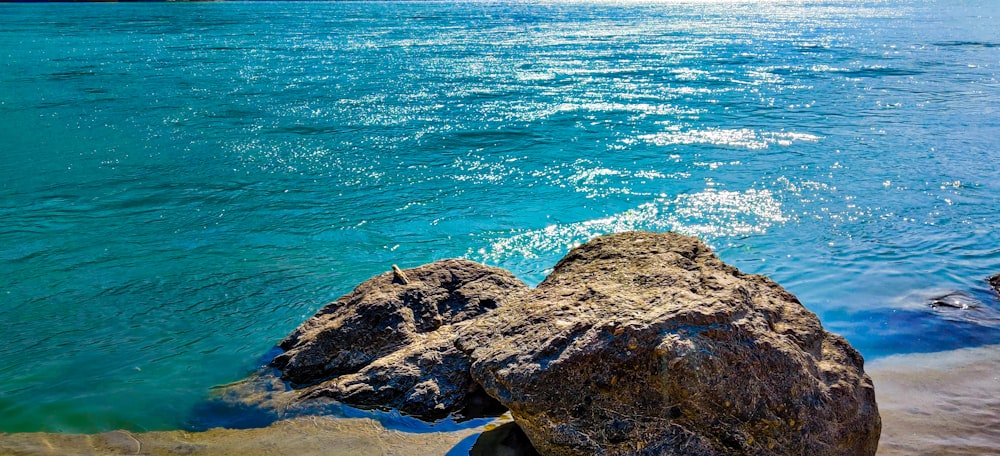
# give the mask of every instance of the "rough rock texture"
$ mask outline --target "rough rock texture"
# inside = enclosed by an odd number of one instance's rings
[[[473,378],[509,409],[537,449],[545,455],[598,454],[659,454],[698,455],[749,454],[872,455],[876,449],[881,425],[871,381],[863,371],[863,358],[841,337],[825,332],[816,316],[804,308],[795,297],[764,276],[744,274],[720,261],[700,240],[680,235],[635,232],[604,236],[570,252],[547,279],[531,293],[461,328],[457,344],[473,359]]]
[[[415,336],[409,345],[376,360],[355,373],[345,374],[325,382],[304,388],[296,392],[295,405],[306,405],[315,400],[320,403],[327,398],[364,408],[388,408],[397,409],[404,413],[426,419],[438,419],[454,413],[459,419],[501,414],[505,410],[484,392],[472,379],[470,372],[471,359],[455,347],[454,332],[450,326],[445,326],[433,333]]]
[[[989,278],[988,281],[989,283],[997,293],[1000,293],[1000,273]]]
[[[349,293],[323,308],[279,344],[285,351],[271,362],[281,373],[281,377],[299,387],[300,402],[321,397],[332,398],[352,405],[392,407],[414,415],[429,418],[442,416],[465,407],[467,393],[478,390],[469,375],[469,359],[455,348],[450,325],[481,315],[526,290],[527,286],[507,271],[464,260],[445,260],[403,271],[396,269],[368,280]]]
[[[353,405],[396,408],[418,417],[437,418],[486,402],[477,393],[484,391],[510,409],[515,420],[541,454],[656,454],[701,455],[757,454],[870,455],[876,451],[881,426],[873,388],[860,355],[842,338],[824,331],[817,317],[777,284],[763,276],[745,274],[722,262],[699,240],[678,234],[635,232],[599,237],[570,252],[543,283],[531,291],[507,272],[466,261],[448,260],[405,271],[397,269],[374,278],[320,311],[280,344],[286,351],[272,363],[297,389],[275,395],[265,388],[261,396],[290,410],[332,398]]]

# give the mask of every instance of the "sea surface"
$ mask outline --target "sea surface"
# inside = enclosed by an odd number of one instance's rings
[[[992,0],[691,1],[652,2],[364,2],[140,4],[0,4],[0,432],[193,429],[203,418],[195,414],[214,386],[239,380],[266,361],[272,346],[315,311],[376,273],[457,256],[507,268],[532,285],[538,283],[570,248],[602,233],[641,229],[696,234],[742,271],[767,274],[792,292],[832,330],[845,336],[869,359],[1000,343],[1000,303],[984,280],[1000,269],[1000,3]]]

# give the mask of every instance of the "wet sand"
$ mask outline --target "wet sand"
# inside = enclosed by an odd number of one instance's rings
[[[302,417],[275,423],[265,428],[236,430],[218,429],[195,433],[180,431],[137,433],[117,431],[93,435],[42,433],[0,434],[0,455],[213,455],[217,456],[270,455],[426,455],[444,455],[454,450],[466,455],[477,436],[485,430],[484,426],[450,432],[408,433],[386,429],[376,420],[320,417]]]
[[[874,379],[883,426],[878,455],[1000,455],[1000,344],[982,347],[937,353],[893,356],[869,363],[866,369]],[[217,429],[195,433],[180,431],[137,433],[120,431],[91,435],[42,433],[0,434],[0,454],[7,455],[267,455],[467,455],[481,432],[494,428],[495,424],[448,432],[412,433],[386,429],[376,420],[304,417],[275,423],[267,428],[242,430]]]
[[[866,368],[873,379],[883,425],[878,455],[1000,455],[1000,344],[975,348],[936,353],[894,356],[870,362]]]

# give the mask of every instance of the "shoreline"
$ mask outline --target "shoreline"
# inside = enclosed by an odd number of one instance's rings
[[[874,382],[878,404],[883,423],[878,455],[948,454],[953,455],[1000,455],[1000,344],[940,352],[888,356],[871,362],[866,369]]]
[[[1000,348],[999,344],[940,352],[889,356],[869,362],[866,371],[873,379],[883,426],[877,455],[951,454],[956,455],[1000,454]],[[0,435],[0,453],[16,455],[62,454],[237,455],[247,454],[356,455],[407,455],[416,452],[428,455],[467,455],[480,434],[504,423],[503,417],[485,425],[444,432],[413,433],[388,428],[370,418],[338,418],[319,416],[306,416],[277,422],[265,428],[249,429],[211,429],[203,432],[165,431],[138,433],[115,431],[97,434],[20,433]]]
[[[240,456],[249,454],[258,455],[310,455],[405,456],[417,453],[428,455],[444,455],[456,450],[464,456],[481,433],[493,428],[494,424],[444,432],[413,433],[388,429],[376,420],[368,418],[339,418],[324,416],[304,416],[276,422],[264,428],[248,429],[230,429],[218,428],[197,432],[189,432],[180,430],[137,433],[119,430],[96,434],[29,433],[0,434],[0,454],[12,455],[186,455]]]

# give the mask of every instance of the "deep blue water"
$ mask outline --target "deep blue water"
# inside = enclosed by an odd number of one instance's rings
[[[193,411],[214,386],[240,379],[255,368],[273,345],[318,308],[395,263],[407,268],[445,257],[466,257],[507,268],[536,284],[570,247],[600,233],[635,229],[674,230],[700,236],[725,260],[748,272],[768,274],[795,294],[832,330],[844,335],[869,358],[1000,342],[1000,306],[983,279],[1000,271],[1000,8],[996,1],[833,1],[785,2],[551,3],[283,3],[0,5],[0,432],[48,430],[74,432],[165,429],[190,426]],[[928,306],[933,296],[962,292],[976,307],[964,311]]]

